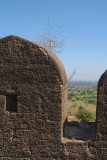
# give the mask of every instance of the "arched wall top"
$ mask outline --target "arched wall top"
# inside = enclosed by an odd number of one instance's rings
[[[107,69],[101,76],[98,83],[107,83]]]
[[[101,76],[98,82],[98,93],[107,93],[107,69]]]
[[[52,53],[48,51],[42,47],[35,43],[20,37],[14,35],[10,35],[2,38],[0,38],[0,43],[4,43],[10,41],[16,40],[23,41],[25,43],[29,43],[33,45],[31,46],[37,47],[42,53],[43,51],[43,54],[47,55],[51,60],[58,73],[59,77],[59,78],[62,82],[63,85],[66,85],[67,83],[67,78],[66,74],[65,69],[62,63],[57,56]]]

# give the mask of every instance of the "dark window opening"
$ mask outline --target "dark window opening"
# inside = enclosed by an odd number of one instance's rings
[[[15,95],[7,95],[6,98],[6,111],[13,112],[17,112],[17,96]]]

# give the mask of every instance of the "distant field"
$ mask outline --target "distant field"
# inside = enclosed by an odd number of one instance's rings
[[[68,112],[69,114],[76,115],[77,111],[78,113],[79,106],[82,106],[86,109],[92,112],[96,112],[96,105],[94,104],[87,104],[83,101],[77,101],[73,102],[70,100],[68,100]]]
[[[93,113],[92,114],[94,117],[94,122],[96,118],[96,110],[97,94],[97,83],[91,83],[87,82],[86,84],[86,81],[84,85],[83,83],[78,84],[78,83],[74,85],[70,86],[69,84],[68,93],[68,110],[69,120],[71,117],[71,120],[78,120],[76,119],[76,115],[78,112],[80,107],[89,111]]]

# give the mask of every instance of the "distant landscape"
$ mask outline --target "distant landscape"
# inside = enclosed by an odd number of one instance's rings
[[[92,118],[91,122],[95,122],[96,120],[96,111],[97,95],[97,83],[99,82],[95,81],[73,81],[68,83],[68,120],[71,121],[78,121],[80,120],[76,118],[76,116],[79,110],[83,110],[81,109],[87,110],[92,113],[93,118]]]

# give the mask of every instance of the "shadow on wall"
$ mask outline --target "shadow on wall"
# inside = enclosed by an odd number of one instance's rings
[[[69,139],[84,140],[95,140],[95,133],[96,123],[94,122],[89,122],[83,123],[85,122],[79,122],[75,121],[69,122],[67,120],[64,122],[63,131],[63,136],[69,138]]]

